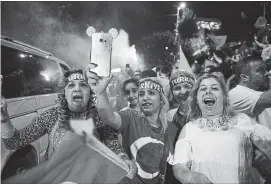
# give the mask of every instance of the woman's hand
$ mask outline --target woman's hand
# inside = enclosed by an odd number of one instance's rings
[[[136,163],[134,159],[130,160],[127,154],[125,153],[120,153],[118,156],[128,165],[129,169],[129,171],[126,176],[127,177],[131,179],[134,178],[134,177],[137,173],[137,167]]]
[[[190,171],[188,175],[190,175],[187,177],[189,177],[188,181],[190,181],[187,183],[192,184],[213,184],[206,175],[202,174],[202,173]]]
[[[88,82],[91,87],[96,93],[100,94],[106,92],[106,89],[108,85],[109,84],[112,77],[112,75],[111,75],[108,77],[100,77],[95,73],[90,70],[96,67],[96,65],[92,63],[90,64],[88,64],[86,71],[86,75],[88,78]]]
[[[131,179],[135,177],[134,176],[137,174],[137,166],[135,161],[133,160],[126,159],[124,160],[129,167],[129,171],[127,175],[126,176]]]

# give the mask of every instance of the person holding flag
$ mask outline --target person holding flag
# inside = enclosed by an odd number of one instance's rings
[[[164,92],[163,88],[157,77],[147,77],[140,80],[138,92],[138,98],[140,111],[129,110],[118,112],[114,112],[112,108],[110,107],[106,93],[106,88],[110,81],[111,77],[107,77],[101,78],[95,73],[91,71],[95,66],[90,64],[87,71],[87,74],[89,78],[89,82],[92,88],[96,92],[97,98],[97,105],[99,113],[103,119],[104,122],[116,129],[122,134],[122,145],[129,158],[135,160],[138,170],[137,174],[133,179],[125,178],[119,183],[124,184],[156,184],[164,182],[166,164],[172,157],[168,149],[167,132],[166,132],[168,123],[167,114],[169,108],[169,104]]]
[[[50,109],[35,117],[29,125],[19,130],[14,127],[9,117],[9,114],[7,110],[7,104],[3,96],[1,100],[1,137],[7,149],[15,150],[25,146],[28,144],[37,140],[46,134],[49,135],[48,145],[45,156],[46,160],[50,160],[52,156],[58,149],[58,148],[62,143],[66,133],[73,130],[70,125],[70,120],[86,120],[91,118],[93,121],[95,126],[94,135],[115,153],[121,157],[132,169],[134,164],[123,151],[118,139],[117,132],[112,128],[103,123],[97,111],[95,94],[89,86],[85,73],[81,70],[72,70],[65,73],[61,78],[59,85],[62,91],[58,96],[57,101],[56,99],[57,106]],[[133,173],[129,173],[129,177],[133,177]]]

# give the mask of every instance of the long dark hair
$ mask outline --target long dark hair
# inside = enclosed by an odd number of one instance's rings
[[[70,129],[70,126],[69,121],[71,117],[70,116],[70,110],[68,107],[68,103],[65,96],[65,89],[64,89],[68,82],[68,78],[71,74],[75,73],[79,73],[85,75],[83,71],[81,70],[73,70],[66,72],[61,78],[58,86],[61,88],[61,91],[57,98],[56,103],[58,106],[58,118],[59,122],[63,124],[66,128]],[[88,104],[87,103],[87,108],[85,112],[87,113],[87,116],[89,116],[89,113],[94,112],[92,111],[97,112],[96,106],[97,102],[95,93],[90,87],[90,98]]]

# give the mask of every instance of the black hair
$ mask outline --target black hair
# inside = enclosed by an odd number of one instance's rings
[[[80,69],[76,69],[74,70],[70,70],[64,73],[64,77],[66,77],[66,78],[70,76],[70,75],[74,73],[78,73],[85,74],[82,72],[84,71]]]
[[[144,79],[142,78],[153,77],[157,77],[157,73],[154,71],[150,69],[148,69],[144,70],[141,74],[141,78]]]
[[[138,80],[134,78],[130,78],[130,79],[124,81],[123,84],[122,89],[124,94],[125,88],[125,86],[130,83],[132,83],[136,85],[138,88],[139,86],[139,80]]]
[[[240,61],[237,63],[235,70],[237,79],[238,79],[239,82],[240,80],[240,75],[243,74],[249,75],[250,73],[251,67],[250,69],[250,64],[253,63],[257,62],[261,62],[263,61],[261,57],[257,56],[249,56],[245,58],[244,58]]]
[[[58,106],[57,110],[58,112],[58,118],[59,122],[63,124],[66,127],[64,128],[71,129],[69,121],[71,117],[70,116],[69,111],[70,113],[70,109],[68,107],[68,103],[65,96],[65,92],[64,88],[67,84],[68,82],[67,78],[72,74],[75,73],[79,73],[84,74],[83,70],[79,69],[80,70],[74,70],[68,71],[63,74],[65,75],[61,77],[59,84],[61,86],[62,90],[58,95],[56,102],[56,103]],[[97,101],[95,92],[90,88],[90,97],[87,107],[86,113],[98,112],[96,107]]]
[[[161,71],[160,69],[160,73],[163,73],[167,75],[167,77],[170,77],[171,71],[171,69],[170,68],[166,66],[162,66]]]

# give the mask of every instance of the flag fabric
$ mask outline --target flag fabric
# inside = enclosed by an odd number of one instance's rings
[[[208,37],[213,41],[216,46],[216,48],[220,48],[225,45],[227,39],[227,35],[223,35],[219,36],[209,35],[208,33]]]
[[[116,155],[108,148],[100,142],[95,139],[91,139],[86,143],[83,136],[82,136],[69,132],[67,134],[68,138],[65,138],[54,154],[52,158],[48,161],[19,175],[10,178],[1,182],[4,184],[21,184],[25,183],[30,184],[42,184],[49,183],[53,184],[55,183],[59,184],[63,182],[69,182],[89,184],[102,183],[117,183],[127,175],[129,169],[127,165]]]
[[[254,27],[256,27],[258,29],[262,28],[266,28],[267,22],[267,21],[263,16],[259,16],[261,17],[258,17],[257,21],[255,22]]]

